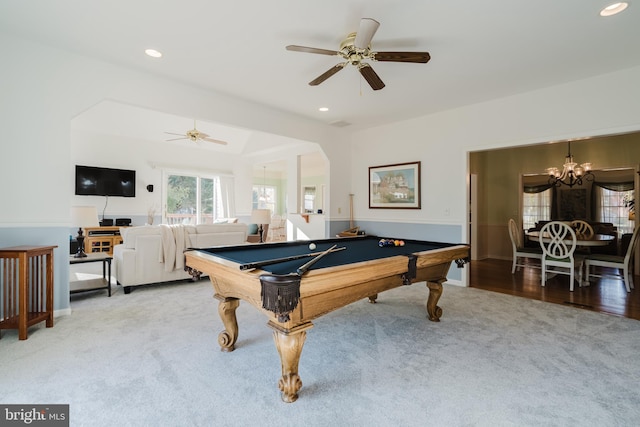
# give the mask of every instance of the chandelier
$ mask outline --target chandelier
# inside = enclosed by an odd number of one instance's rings
[[[570,142],[568,142],[568,152],[561,172],[558,168],[554,167],[546,169],[549,176],[549,184],[555,185],[557,187],[564,185],[571,187],[583,184],[583,179],[587,181],[593,181],[595,176],[591,173],[591,163],[583,163],[579,165],[574,161],[570,148]]]

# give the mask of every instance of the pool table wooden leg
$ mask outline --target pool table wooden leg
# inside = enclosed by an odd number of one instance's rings
[[[289,403],[295,402],[298,397],[298,392],[302,386],[302,382],[298,374],[298,367],[301,354],[306,337],[306,330],[311,328],[313,324],[309,322],[302,325],[298,326],[291,330],[284,330],[269,322],[269,326],[274,329],[273,335],[275,344],[281,360],[282,376],[277,385],[282,392],[281,397],[284,402]]]
[[[236,315],[236,310],[239,305],[239,299],[235,298],[227,298],[216,295],[214,297],[219,300],[218,312],[225,328],[218,336],[218,342],[221,347],[221,351],[226,352],[230,352],[235,349],[234,345],[238,337],[238,327]]]
[[[442,283],[447,279],[445,279],[436,282],[428,280],[426,284],[430,291],[426,306],[428,314],[429,320],[436,322],[439,322],[442,314],[442,310],[437,304],[439,300],[442,293],[443,288]]]

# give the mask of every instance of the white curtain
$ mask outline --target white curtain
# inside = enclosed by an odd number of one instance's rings
[[[219,191],[216,192],[218,195],[216,202],[217,208],[220,209],[221,217],[231,218],[236,216],[235,213],[235,203],[234,180],[232,176],[220,176],[218,180],[219,184]]]

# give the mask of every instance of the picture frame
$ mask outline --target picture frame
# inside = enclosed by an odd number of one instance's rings
[[[369,167],[369,208],[374,209],[421,209],[421,191],[420,187],[421,179],[421,161],[416,162],[412,162]]]

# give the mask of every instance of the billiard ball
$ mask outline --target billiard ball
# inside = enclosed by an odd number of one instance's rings
[[[315,250],[316,248],[316,244],[314,243],[310,243],[312,244],[308,244],[310,245],[308,246],[310,250]]]

